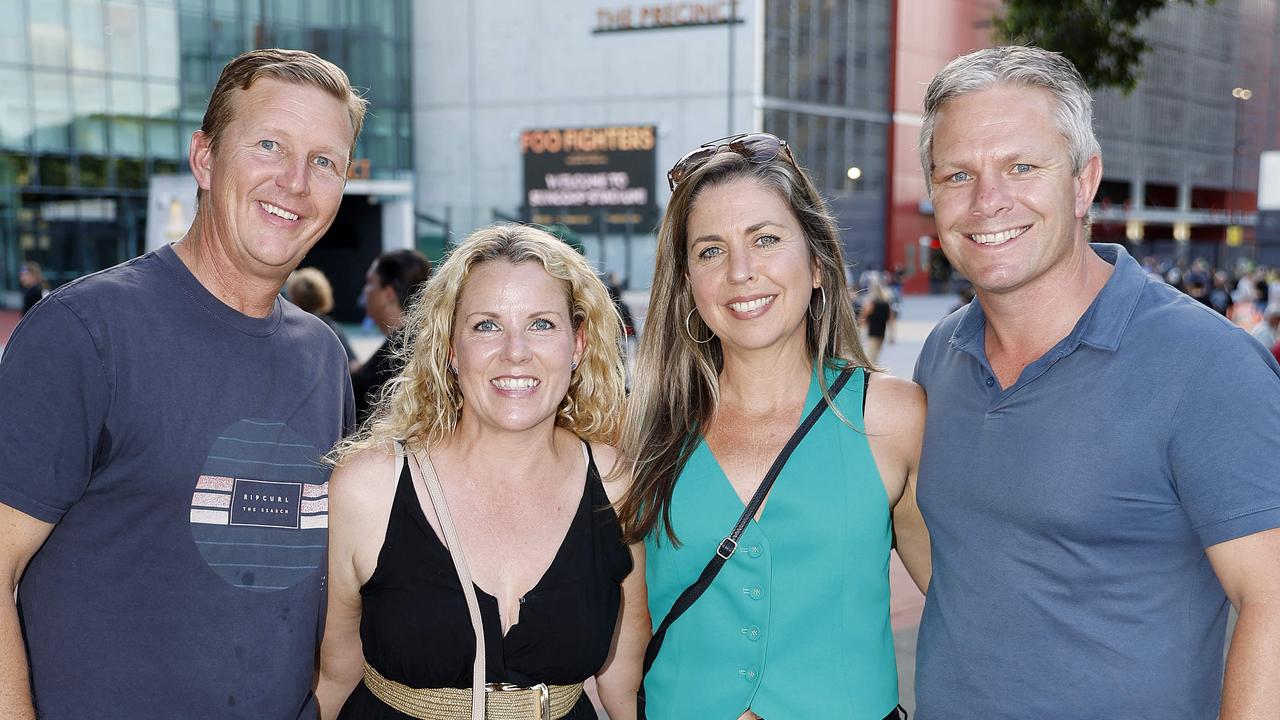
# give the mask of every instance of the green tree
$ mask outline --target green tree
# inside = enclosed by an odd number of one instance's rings
[[[1033,45],[1062,53],[1074,63],[1089,86],[1095,89],[1113,87],[1128,93],[1135,88],[1139,80],[1143,57],[1150,49],[1148,43],[1138,35],[1138,27],[1153,13],[1172,3],[1194,5],[1200,1],[1213,5],[1215,0],[1005,0],[1004,13],[993,20],[998,41],[1008,43]]]

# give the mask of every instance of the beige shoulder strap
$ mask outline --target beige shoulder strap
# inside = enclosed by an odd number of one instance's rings
[[[397,441],[393,443],[395,450],[395,461],[394,472],[391,479],[393,494],[398,486],[399,480],[405,461],[405,453],[403,444]]]
[[[484,631],[474,584],[441,487],[428,454],[424,451],[412,453],[411,474],[416,469],[421,477],[430,497],[433,510],[454,564],[466,601],[476,640],[475,661],[473,667],[472,707],[472,720],[485,720],[486,653]]]

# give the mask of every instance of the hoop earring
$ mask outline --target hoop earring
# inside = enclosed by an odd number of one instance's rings
[[[714,332],[707,338],[703,340],[699,340],[692,335],[690,324],[691,319],[697,308],[692,308],[686,318],[685,326],[686,328],[686,333],[690,340],[700,345],[708,343],[715,337]]]
[[[819,313],[815,315],[812,310],[812,304],[809,305],[808,311],[811,318],[816,321],[820,319],[821,315],[826,311],[827,298],[825,294],[825,286],[820,286],[816,289],[819,289],[821,293],[821,305],[822,309]]]

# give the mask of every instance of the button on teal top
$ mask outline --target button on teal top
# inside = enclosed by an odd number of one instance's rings
[[[862,428],[863,371],[857,369],[835,402],[854,430],[829,409],[798,446],[777,479],[759,521],[747,525],[736,550],[704,595],[670,627],[661,651],[645,682],[649,718],[735,718],[748,707],[767,719],[828,717],[881,720],[898,704],[898,689],[889,606],[888,566],[892,535],[887,497]],[[664,617],[681,591],[694,581],[745,508],[704,441],[700,441],[672,492],[671,519],[681,546],[674,549],[659,526],[645,541],[649,607],[655,626]],[[804,414],[816,405],[821,393],[815,377],[810,384]],[[828,386],[837,374],[827,370]]]

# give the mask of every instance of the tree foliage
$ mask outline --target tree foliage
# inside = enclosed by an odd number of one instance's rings
[[[1004,14],[994,19],[997,40],[1007,43],[1033,45],[1062,53],[1074,63],[1091,88],[1113,87],[1128,93],[1135,88],[1140,78],[1143,57],[1150,49],[1148,44],[1138,33],[1139,26],[1155,12],[1172,3],[1193,5],[1201,1],[1211,5],[1217,0],[1005,0]]]

